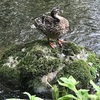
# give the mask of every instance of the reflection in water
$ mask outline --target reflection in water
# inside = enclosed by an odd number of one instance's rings
[[[37,39],[43,38],[43,34],[39,33],[36,29],[32,29],[31,27],[33,23],[33,19],[46,12],[51,10],[53,6],[59,6],[62,10],[63,8],[64,12],[62,15],[68,19],[70,23],[70,29],[69,34],[64,37],[67,40],[73,41],[80,45],[88,48],[95,51],[100,57],[100,27],[99,29],[100,23],[100,8],[99,3],[100,5],[100,0],[2,0],[0,3],[0,53],[2,53],[1,49],[2,50],[6,49],[3,47],[7,47],[16,43],[17,44],[28,42]],[[1,92],[2,94],[2,91]]]

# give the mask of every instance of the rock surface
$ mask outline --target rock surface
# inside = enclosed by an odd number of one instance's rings
[[[61,77],[63,76],[65,77],[69,77],[71,74],[76,80],[80,81],[80,87],[84,88],[88,86],[87,85],[90,79],[94,79],[96,76],[100,71],[100,61],[96,55],[92,52],[80,47],[74,43],[69,42],[62,45],[62,47],[58,46],[57,48],[53,49],[49,46],[47,41],[45,40],[38,40],[33,42],[32,42],[22,45],[17,45],[11,48],[5,52],[1,58],[0,63],[0,82],[7,87],[13,90],[19,89],[24,91],[36,93],[41,94],[42,92],[42,95],[46,93],[49,94],[50,88],[48,85],[47,80],[51,85],[56,84],[57,84],[57,80]]]

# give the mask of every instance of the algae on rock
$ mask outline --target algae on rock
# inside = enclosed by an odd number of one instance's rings
[[[71,75],[77,79],[79,81],[80,81],[82,86],[85,87],[88,83],[91,78],[94,78],[94,76],[91,72],[91,68],[89,64],[87,63],[91,62],[93,63],[93,67],[97,67],[98,71],[100,67],[100,60],[96,57],[95,53],[93,57],[93,54],[91,59],[91,56],[89,56],[93,53],[89,51],[86,51],[84,48],[80,47],[74,43],[69,42],[62,45],[62,47],[60,47],[58,46],[57,48],[53,49],[47,44],[47,41],[43,40],[38,40],[33,42],[32,42],[22,45],[18,45],[13,47],[5,52],[0,61],[0,81],[1,83],[5,83],[6,86],[13,89],[21,89],[25,91],[32,91],[34,92],[37,88],[37,92],[42,86],[42,89],[47,88],[46,84],[42,83],[42,80],[44,76],[48,76],[48,79],[50,83],[58,82],[57,81],[57,79],[62,76],[66,76],[67,77]],[[13,86],[13,87],[9,85],[12,84]],[[98,66],[95,65],[98,64]]]

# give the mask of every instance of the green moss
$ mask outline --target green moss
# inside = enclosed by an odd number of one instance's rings
[[[0,47],[0,60],[2,56],[6,50],[6,47]]]
[[[83,85],[87,86],[86,85],[91,77],[90,69],[87,63],[81,60],[79,60],[73,55],[80,53],[80,52],[82,49],[82,48],[73,43],[64,43],[62,47],[58,46],[57,48],[53,49],[49,46],[48,42],[44,40],[36,40],[38,41],[31,42],[26,44],[15,46],[5,52],[5,53],[2,57],[0,63],[0,77],[1,81],[5,80],[7,84],[17,84],[23,89],[24,89],[28,90],[30,86],[34,92],[34,83],[39,83],[35,81],[39,81],[43,75],[47,75],[48,73],[56,71],[58,68],[63,66],[64,68],[59,72],[57,77],[64,76],[68,76],[70,75],[75,76],[76,79],[81,81]],[[9,61],[9,57],[13,57],[13,59],[17,59],[18,63],[14,68],[9,68],[9,66],[2,66],[8,63],[6,62],[12,63]],[[76,61],[72,60],[68,59],[66,62],[65,58],[66,60],[68,56],[69,57],[71,56],[77,59]],[[94,60],[92,56],[92,60],[90,60],[91,56],[88,60],[94,62],[95,57],[94,56]],[[64,57],[58,56],[60,54],[65,54],[65,56]],[[69,60],[69,63],[67,62]],[[97,61],[95,62],[96,64],[97,62]]]
[[[63,53],[66,55],[72,55],[80,53],[80,52],[82,48],[77,45],[74,43],[68,42],[67,44],[63,45]]]
[[[42,53],[38,51],[38,55],[37,52],[33,52],[25,57],[24,58],[20,63],[18,66],[18,68],[23,68],[27,70],[27,71],[31,71],[34,75],[35,78],[36,75],[40,76],[46,74],[51,71],[55,71],[56,69],[56,68],[60,67],[60,66],[62,62],[62,61],[54,57],[50,57],[50,56],[46,58],[42,55],[44,53],[40,54]]]
[[[8,66],[2,66],[4,67],[0,67],[0,82],[4,85],[13,89],[18,89],[20,83],[19,80],[19,71],[15,69],[11,68],[6,67]]]
[[[63,71],[64,75],[68,76],[67,77],[71,75],[74,77],[76,78],[74,79],[80,80],[82,86],[83,84],[83,87],[86,87],[89,81],[92,77],[90,71],[90,69],[87,63],[82,60],[77,60],[75,61],[74,61],[66,65],[66,67],[64,67]]]
[[[97,74],[100,73],[100,60],[96,55],[94,52],[88,51],[88,55],[89,53],[88,57],[88,61],[86,62],[90,63],[90,67],[92,75],[93,75],[95,78]]]
[[[93,65],[94,66],[97,68],[100,68],[100,60],[96,55],[96,54],[92,52],[88,52],[89,56],[88,57],[88,62],[91,62]]]

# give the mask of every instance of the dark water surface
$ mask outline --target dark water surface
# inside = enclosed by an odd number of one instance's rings
[[[78,44],[85,47],[90,49],[96,52],[99,57],[100,55],[100,5],[100,0],[1,0],[0,3],[0,54],[2,54],[4,50],[12,45],[17,44],[28,42],[39,39],[41,39],[43,38],[43,34],[40,34],[37,30],[32,28],[33,20],[35,18],[41,15],[46,12],[50,11],[54,6],[59,6],[64,12],[62,15],[68,19],[70,23],[70,30],[68,34],[69,35],[64,36],[65,39],[69,41],[73,41]],[[6,92],[6,88],[4,88],[0,85],[1,86],[0,97],[1,97],[0,100],[3,100],[4,98],[12,96],[11,92],[7,91]],[[16,97],[16,94],[14,94],[12,95]]]

